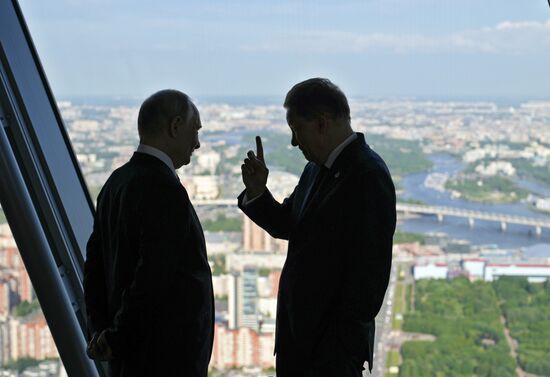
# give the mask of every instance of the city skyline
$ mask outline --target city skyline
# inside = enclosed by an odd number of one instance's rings
[[[533,373],[544,367],[544,358],[533,357],[534,364],[525,365],[522,358],[537,347],[533,329],[544,321],[545,307],[533,304],[528,308],[542,317],[539,322],[529,322],[530,332],[523,339],[508,335],[505,342],[519,357],[511,357],[501,340],[497,343],[477,327],[477,314],[489,314],[495,334],[506,334],[522,326],[527,316],[518,322],[500,323],[498,315],[506,315],[494,299],[476,312],[463,316],[475,337],[463,339],[463,334],[443,325],[437,327],[451,336],[439,338],[423,327],[423,317],[444,322],[446,318],[411,299],[406,292],[431,297],[432,292],[461,287],[465,296],[442,306],[446,310],[474,305],[480,287],[488,294],[494,292],[506,297],[509,288],[494,277],[524,277],[515,285],[530,284],[517,297],[524,298],[548,285],[550,266],[548,230],[509,223],[451,216],[419,216],[401,207],[399,228],[394,237],[394,263],[388,294],[376,319],[378,331],[374,376],[411,376],[417,359],[406,352],[412,345],[408,341],[420,336],[436,346],[428,353],[439,357],[437,363],[426,367],[439,371],[439,362],[454,368],[455,362],[436,355],[456,342],[466,346],[472,360],[471,372],[484,377],[483,364],[504,365],[505,377],[516,367]],[[527,102],[508,107],[489,102],[350,101],[358,132],[367,132],[369,142],[388,162],[393,177],[400,182],[398,200],[409,203],[452,206],[478,211],[494,211],[546,220],[550,202],[550,190],[545,168],[550,157],[547,122],[550,114],[550,102]],[[233,198],[243,189],[237,162],[256,132],[265,137],[266,158],[271,168],[268,186],[279,200],[289,194],[297,183],[299,170],[305,161],[296,149],[290,150],[283,108],[271,105],[202,104],[201,109],[202,120],[208,125],[201,134],[201,147],[194,156],[193,162],[177,172],[203,223],[216,302],[216,326],[210,374],[214,376],[257,377],[272,373],[275,363],[273,352],[278,283],[286,252],[286,242],[274,239],[239,213],[235,206],[215,204],[217,199]],[[94,198],[110,172],[128,160],[135,149],[137,105],[99,106],[59,102],[59,108],[83,175]],[[13,369],[12,364],[25,355],[35,358],[27,372],[46,367],[41,362],[53,341],[21,261],[13,262],[19,257],[9,225],[5,223],[0,229],[0,258],[4,279],[0,283],[0,333],[5,345],[0,351],[0,368]],[[499,351],[490,357],[479,348],[498,345]],[[57,361],[53,373],[45,376],[65,376]],[[529,347],[528,351],[513,345],[517,338]],[[39,339],[45,339],[38,348],[31,346]],[[483,341],[481,347],[475,342],[480,336]]]

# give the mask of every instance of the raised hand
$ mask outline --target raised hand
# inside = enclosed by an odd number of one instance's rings
[[[244,160],[244,162],[241,167],[243,182],[245,184],[248,198],[252,199],[262,194],[265,190],[269,171],[266,166],[264,157],[262,141],[260,136],[256,136],[256,155],[252,150],[248,151],[247,156]]]

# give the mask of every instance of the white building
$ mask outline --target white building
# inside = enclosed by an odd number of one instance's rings
[[[218,176],[212,175],[198,175],[194,176],[187,176],[182,178],[181,180],[189,195],[192,199],[199,200],[210,200],[217,199],[220,194],[219,184],[219,180]]]
[[[270,191],[276,200],[281,201],[291,194],[298,183],[299,177],[293,174],[286,172],[275,170],[270,171],[269,178],[269,185]]]
[[[486,154],[486,152],[482,149],[471,149],[473,150],[468,150],[463,156],[463,161],[467,163],[470,163],[484,158]]]
[[[484,164],[480,164],[476,166],[475,171],[479,174],[483,176],[489,176],[502,175],[513,176],[516,172],[516,170],[510,162],[506,161],[492,161],[486,165],[488,166],[484,166]]]
[[[481,279],[484,278],[484,274],[485,270],[486,260],[479,258],[467,258],[462,261],[462,267],[464,271],[468,273],[471,278],[477,278]]]
[[[261,315],[265,318],[274,318],[276,317],[277,305],[277,298],[275,297],[262,297],[264,298],[259,298],[258,303],[258,310]]]
[[[257,281],[258,287],[258,293],[259,297],[271,297],[272,289],[272,280],[268,277],[270,276],[259,276]]]
[[[212,276],[212,281],[213,289],[215,297],[226,296],[228,296],[229,292],[229,284],[231,283],[232,279],[231,275],[225,274],[223,275],[215,276]]]
[[[221,160],[221,157],[219,153],[210,148],[206,149],[202,149],[202,148],[197,151],[197,163],[199,168],[204,171],[208,171],[210,175],[211,174],[215,174],[217,167]]]
[[[550,213],[550,198],[540,198],[536,200],[535,205],[536,208],[543,211],[549,211]]]
[[[424,279],[446,279],[449,269],[448,263],[426,263],[428,264],[415,265],[413,268],[413,275],[415,280]]]
[[[492,281],[502,276],[507,276],[526,277],[531,282],[541,282],[550,278],[550,264],[538,264],[516,263],[488,263],[485,268],[485,281]]]
[[[231,271],[241,271],[243,267],[248,265],[255,266],[259,268],[277,269],[281,269],[283,266],[286,258],[285,254],[257,252],[251,253],[241,252],[239,253],[234,253],[226,255],[226,270]]]

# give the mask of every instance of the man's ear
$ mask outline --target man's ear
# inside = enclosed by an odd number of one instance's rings
[[[322,113],[316,120],[316,126],[318,130],[319,133],[323,135],[327,133],[329,125],[329,119],[327,115],[328,114]]]
[[[183,120],[181,116],[177,115],[170,121],[169,128],[169,135],[172,137],[176,137],[181,130],[181,125]]]

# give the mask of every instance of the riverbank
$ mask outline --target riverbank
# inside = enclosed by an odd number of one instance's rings
[[[521,202],[492,204],[485,202],[474,202],[454,197],[450,191],[439,191],[424,184],[428,175],[436,173],[451,176],[456,176],[464,170],[464,164],[457,157],[446,154],[434,154],[427,156],[433,164],[432,168],[428,171],[406,175],[402,180],[402,193],[399,197],[398,201],[418,201],[428,205],[454,207],[475,211],[489,212],[548,219],[548,215],[533,210],[526,201]],[[404,232],[425,234],[436,232],[444,232],[452,238],[468,240],[472,245],[496,244],[502,248],[515,248],[529,246],[541,243],[550,243],[550,232],[543,230],[541,237],[537,238],[533,229],[527,226],[515,225],[509,225],[506,232],[501,231],[499,224],[485,221],[476,221],[473,228],[469,227],[468,219],[453,217],[445,217],[443,221],[439,223],[433,216],[420,216],[407,219],[403,218],[399,225],[399,229]],[[531,192],[538,192],[543,195],[547,192],[532,182],[522,181],[520,186]]]
[[[451,191],[451,195],[473,202],[494,204],[511,203],[515,203],[527,198],[530,192],[525,189],[520,188],[515,182],[508,178],[498,176],[484,177],[474,176],[464,177],[460,177],[446,181],[445,189]]]

